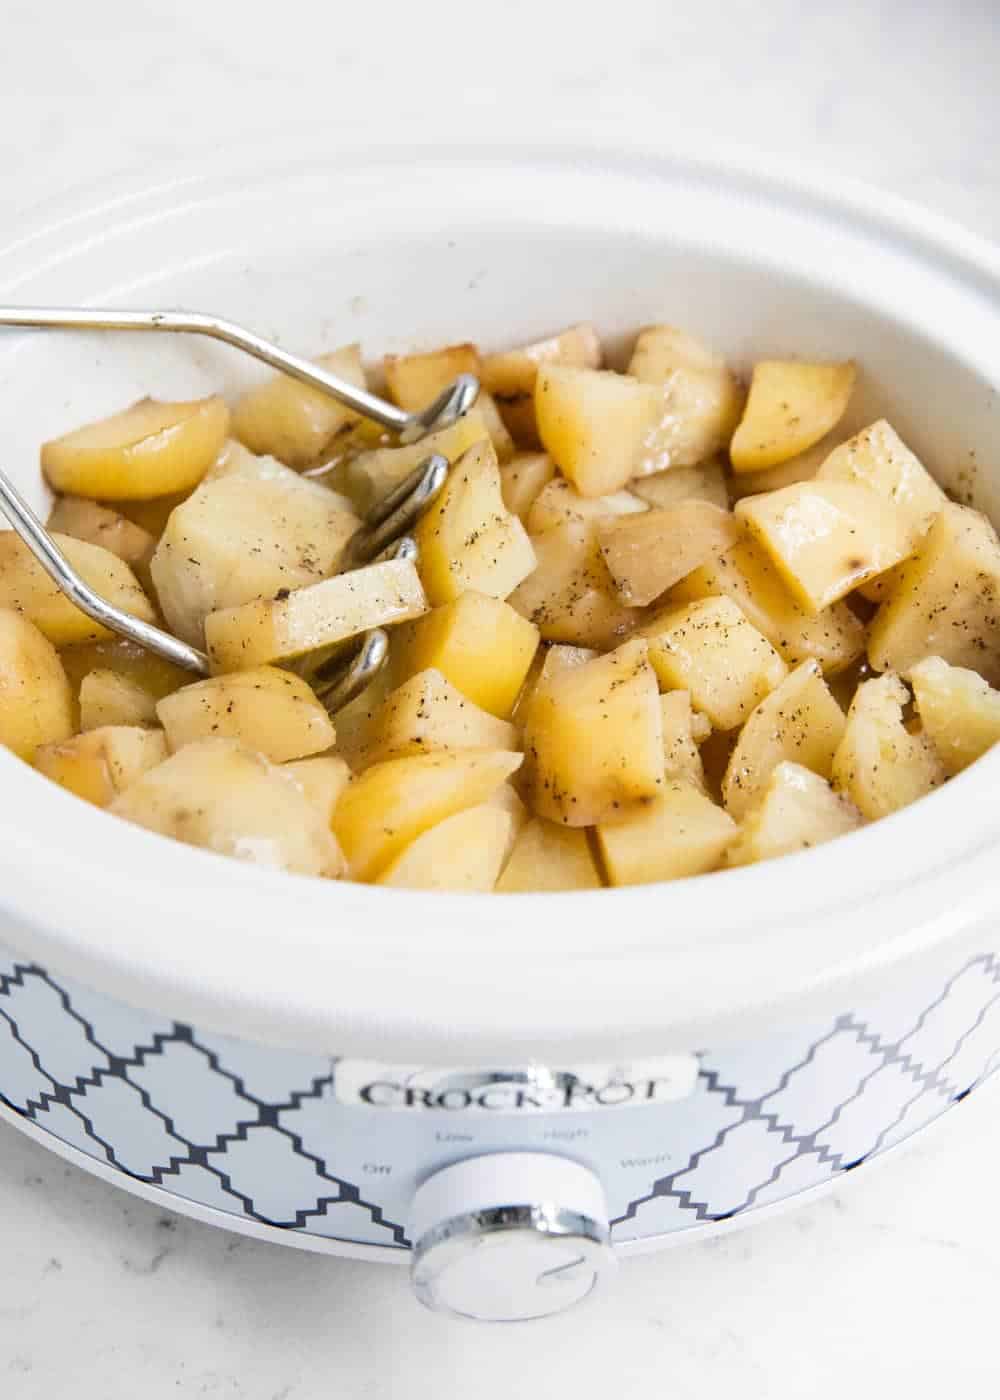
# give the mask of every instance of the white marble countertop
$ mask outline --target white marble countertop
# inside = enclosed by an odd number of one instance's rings
[[[257,1244],[176,1218],[94,1181],[0,1126],[0,1394],[7,1400],[156,1400],[183,1395],[285,1400],[342,1397],[586,1396],[781,1397],[995,1395],[1000,1371],[994,1335],[1000,1216],[993,1203],[1000,1138],[1000,1085],[984,1088],[915,1149],[799,1212],[722,1239],[627,1263],[615,1287],[586,1311],[520,1329],[463,1327],[423,1312],[407,1298],[401,1273]],[[620,0],[617,5],[511,0],[493,10],[435,0],[356,7],[316,6],[315,0],[175,2],[6,0],[0,64],[0,215],[134,166],[150,166],[311,117],[336,129],[377,120],[385,130],[409,131],[429,113],[552,135],[562,127],[754,147],[872,180],[930,205],[993,237],[1000,235],[1000,183],[994,162],[1000,29],[991,0],[892,0],[805,5],[799,0]]]

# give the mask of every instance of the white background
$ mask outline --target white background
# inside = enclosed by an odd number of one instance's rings
[[[952,1395],[964,1400],[996,1395],[1000,1381],[995,1304],[1000,1242],[996,1181],[1000,1091],[988,1087],[909,1155],[847,1182],[828,1200],[738,1235],[627,1263],[613,1291],[582,1312],[523,1328],[472,1328],[427,1315],[407,1298],[402,1273],[266,1247],[184,1222],[97,1183],[0,1127],[0,1394],[7,1400],[157,1400],[180,1396],[307,1400],[317,1397],[674,1397],[681,1399]],[[862,177],[917,199],[994,237],[1000,232],[1000,175],[996,160],[1000,15],[990,0],[730,0],[565,0],[343,4],[343,0],[150,3],[146,0],[5,0],[0,15],[0,238],[4,215],[136,166],[150,168],[309,119],[336,133],[361,125],[401,135],[423,124],[555,137],[561,130],[760,149]]]

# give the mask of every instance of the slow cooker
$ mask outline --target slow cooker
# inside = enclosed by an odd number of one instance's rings
[[[989,755],[932,796],[866,830],[780,862],[659,886],[580,894],[496,897],[428,895],[294,878],[225,861],[128,826],[78,801],[1,751],[4,817],[0,858],[0,1099],[4,1118],[69,1159],[174,1211],[288,1245],[408,1264],[422,1300],[461,1315],[500,1320],[542,1315],[583,1299],[624,1255],[692,1238],[803,1200],[902,1143],[955,1105],[991,1072],[1000,1051],[1000,755]],[[744,367],[758,354],[858,359],[863,370],[858,423],[884,413],[948,488],[1000,519],[1000,476],[992,450],[1000,425],[1000,261],[989,247],[937,219],[874,193],[748,164],[701,161],[656,152],[462,146],[342,146],[314,156],[267,150],[76,201],[8,233],[0,257],[4,301],[173,306],[214,310],[306,351],[360,339],[371,355],[471,336],[495,345],[590,317],[613,346],[635,325],[662,319],[690,328]],[[225,347],[184,340],[9,332],[0,342],[5,468],[39,506],[38,443],[145,393],[179,397],[243,387],[258,369]]]

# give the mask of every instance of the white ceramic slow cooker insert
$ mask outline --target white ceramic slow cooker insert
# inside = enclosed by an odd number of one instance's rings
[[[585,1296],[616,1254],[684,1239],[804,1196],[914,1134],[988,1074],[1000,1049],[1000,894],[996,874],[998,756],[988,756],[934,795],[868,829],[792,859],[667,885],[577,895],[433,896],[294,878],[242,866],[134,829],[78,801],[0,751],[5,817],[0,856],[0,1112],[56,1150],[176,1210],[297,1245],[407,1261],[425,1301],[476,1317],[537,1316]],[[1000,520],[1000,477],[992,453],[1000,422],[1000,267],[991,249],[935,219],[857,189],[814,188],[796,177],[646,154],[355,147],[293,166],[267,155],[53,212],[0,247],[0,296],[7,302],[178,306],[216,311],[308,353],[360,338],[368,356],[468,337],[497,346],[591,317],[612,346],[641,324],[665,319],[690,329],[744,367],[761,354],[859,359],[858,427],[884,413],[942,481]],[[38,443],[140,396],[180,397],[244,387],[259,371],[235,351],[191,340],[9,332],[0,342],[5,468],[39,505]]]

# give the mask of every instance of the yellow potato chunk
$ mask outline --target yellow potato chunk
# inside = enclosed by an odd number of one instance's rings
[[[399,632],[394,659],[399,677],[404,680],[432,668],[476,705],[501,720],[509,719],[539,645],[539,630],[504,601],[471,591],[434,610]]]
[[[0,606],[22,613],[57,647],[111,636],[109,630],[92,620],[69,601],[14,532],[0,532]],[[52,539],[88,585],[106,600],[143,621],[155,621],[154,610],[129,566],[122,560],[102,547],[56,533]]]
[[[156,724],[156,697],[136,679],[109,669],[97,669],[84,676],[79,689],[80,730],[87,731],[108,726],[148,726]]]
[[[602,362],[602,348],[595,329],[590,323],[582,323],[550,336],[510,351],[498,352],[482,357],[480,373],[484,388],[500,397],[514,397],[531,394],[534,389],[540,365],[551,363],[593,369],[599,368]]]
[[[347,858],[353,879],[375,880],[417,837],[455,813],[482,804],[521,765],[522,755],[485,748],[424,754],[389,760],[372,766],[345,790],[334,814],[334,829]]]
[[[524,792],[535,815],[579,828],[622,817],[654,799],[663,785],[664,766],[663,730],[656,677],[648,661],[646,642],[633,639],[606,656],[558,672],[537,688],[523,715],[525,755]]]
[[[548,454],[541,452],[517,453],[512,460],[500,469],[502,497],[506,508],[526,524],[528,515],[535,501],[542,490],[554,477],[555,468]]]
[[[292,775],[231,739],[213,738],[190,744],[136,780],[111,805],[110,810],[122,818],[164,836],[257,865],[299,874],[335,878],[344,872],[343,856],[322,812]]]
[[[235,404],[232,415],[232,432],[253,453],[272,456],[291,467],[302,468],[315,461],[339,433],[358,419],[358,415],[323,391],[279,373],[242,395]],[[360,388],[367,387],[358,344],[353,344],[316,358],[315,364]]]
[[[738,422],[745,402],[744,390],[732,373],[725,369],[703,369],[676,367],[658,387],[659,399],[633,465],[633,474],[638,477],[702,463],[727,447]]]
[[[823,679],[816,661],[806,661],[799,666],[757,706],[743,726],[729,761],[722,784],[722,794],[726,808],[735,819],[742,819],[758,799],[778,764],[784,761],[795,762],[827,779],[831,775],[834,759],[845,730],[845,718]]]
[[[717,559],[695,569],[670,591],[670,603],[690,602],[713,596],[730,596],[752,625],[769,640],[791,666],[808,659],[816,659],[828,674],[847,668],[864,650],[864,627],[846,603],[838,602],[817,616],[809,614],[789,592],[772,561],[756,542],[746,537]]]
[[[782,361],[762,361],[755,364],[745,411],[730,444],[730,454],[733,470],[740,473],[774,467],[803,452],[835,427],[846,410],[856,380],[856,367],[852,361],[831,364]]]
[[[386,356],[383,363],[387,388],[394,402],[408,412],[416,412],[427,408],[457,376],[464,373],[474,374],[483,383],[482,363],[476,346],[466,343],[433,351],[403,356]],[[501,418],[488,388],[483,386],[476,400],[475,407],[487,427],[491,441],[499,459],[505,462],[514,452],[513,442]]]
[[[712,729],[705,717],[692,712],[690,694],[684,690],[674,690],[660,696],[666,778],[686,781],[707,795],[707,784],[702,760],[698,745],[699,735],[703,740]]]
[[[679,328],[664,324],[658,324],[644,327],[638,334],[627,372],[637,379],[653,383],[662,382],[674,369],[715,370],[724,368],[724,361],[694,336]]]
[[[392,560],[360,568],[296,590],[283,597],[266,598],[211,613],[205,620],[205,639],[214,673],[248,670],[347,642],[370,629],[407,621],[427,612],[427,602],[416,570],[410,560]]]
[[[620,822],[598,824],[597,837],[610,883],[616,887],[678,879],[705,873],[717,867],[736,831],[736,825],[730,816],[695,787],[681,780],[673,779],[667,781],[661,794],[647,806],[632,813]]]
[[[432,455],[442,455],[451,463],[456,462],[469,448],[487,439],[489,435],[482,413],[475,407],[450,425],[425,436],[415,443],[392,447],[381,447],[358,454],[346,467],[346,489],[362,511],[366,511],[398,486]]]
[[[908,555],[916,542],[908,522],[887,499],[865,486],[835,479],[801,483],[739,501],[735,512],[771,558],[791,592],[809,612],[819,613],[867,580],[890,569]]]
[[[643,514],[613,517],[597,521],[597,534],[602,554],[621,601],[628,605],[645,607],[688,574],[708,561],[716,559],[736,542],[742,532],[732,514],[705,501],[692,500],[664,509],[647,510]]]
[[[678,466],[636,479],[630,483],[630,492],[654,508],[667,509],[688,501],[706,501],[724,510],[728,509],[729,502],[725,474],[719,461],[710,461],[694,466]]]
[[[941,784],[948,774],[930,739],[922,732],[910,732],[904,722],[903,711],[910,694],[898,676],[890,673],[861,684],[849,708],[846,727],[833,762],[832,775],[835,788],[846,795],[867,819],[874,820],[902,808]]]
[[[535,624],[544,640],[598,648],[613,647],[631,632],[641,614],[620,602],[601,552],[593,521],[576,520],[549,530],[533,539],[537,563],[535,569],[509,598],[510,605]]]
[[[861,815],[851,802],[834,792],[827,781],[801,765],[782,761],[773,771],[765,788],[744,818],[737,837],[727,852],[727,863],[732,866],[745,865],[812,848],[858,828],[864,823]]]
[[[377,879],[379,885],[408,889],[446,891],[461,893],[483,893],[492,891],[500,871],[510,838],[512,820],[509,814],[496,806],[481,805],[454,814],[418,836],[389,866]]]
[[[268,666],[264,666],[190,684],[159,701],[155,709],[172,751],[209,737],[233,738],[278,764],[320,753],[334,745],[336,734],[331,719],[305,680],[296,675]]]
[[[153,535],[118,512],[96,502],[72,496],[64,496],[57,499],[49,516],[47,524],[49,530],[100,546],[123,560],[139,574],[145,584],[148,580],[148,567],[156,542]]]
[[[110,636],[107,640],[74,644],[61,650],[60,657],[72,687],[78,693],[85,678],[94,671],[109,671],[134,683],[156,700],[191,681],[191,674],[128,640]]]
[[[43,444],[40,463],[46,479],[55,492],[104,500],[146,500],[190,489],[198,483],[218,454],[228,433],[229,411],[222,398],[216,396],[193,402],[161,403],[147,398],[114,416]]]
[[[868,488],[887,500],[905,520],[911,531],[911,545],[915,547],[947,500],[944,492],[916,456],[902,441],[888,422],[879,420],[840,445],[828,455],[816,473],[816,481],[844,482]]]
[[[58,654],[40,630],[18,612],[0,607],[0,743],[28,762],[33,762],[38,746],[68,740],[73,728],[73,703],[70,685]]]
[[[618,491],[605,496],[595,497],[583,497],[570,482],[557,476],[540,491],[529,511],[526,523],[529,532],[535,535],[569,522],[598,519],[649,512],[647,504],[627,491]]]
[[[390,694],[375,717],[360,765],[364,767],[391,758],[444,749],[488,748],[513,750],[517,748],[515,727],[480,708],[435,669],[428,669],[413,676]]]
[[[38,771],[75,795],[99,807],[106,807],[143,775],[167,758],[167,745],[162,731],[141,727],[106,725],[62,742],[46,744],[38,749],[34,760]]]
[[[621,489],[637,471],[637,463],[649,434],[653,432],[664,401],[662,389],[613,372],[544,364],[539,370],[535,391],[535,409],[541,443],[566,478],[586,497],[605,496]]]
[[[582,829],[570,828],[535,818],[526,823],[515,841],[508,861],[495,887],[498,893],[549,892],[596,889],[602,885],[586,832]]]
[[[327,824],[332,829],[333,816],[340,798],[352,777],[348,764],[339,756],[323,756],[296,760],[282,765],[282,771],[294,779],[310,801],[318,808]]]
[[[1000,693],[974,671],[949,665],[938,656],[927,658],[911,669],[909,678],[923,730],[933,743],[949,776],[953,776],[980,757],[1000,740]]]
[[[597,658],[601,654],[594,649],[560,644],[554,644],[540,648],[518,698],[515,714],[517,722],[521,723],[533,696],[557,674]]]

